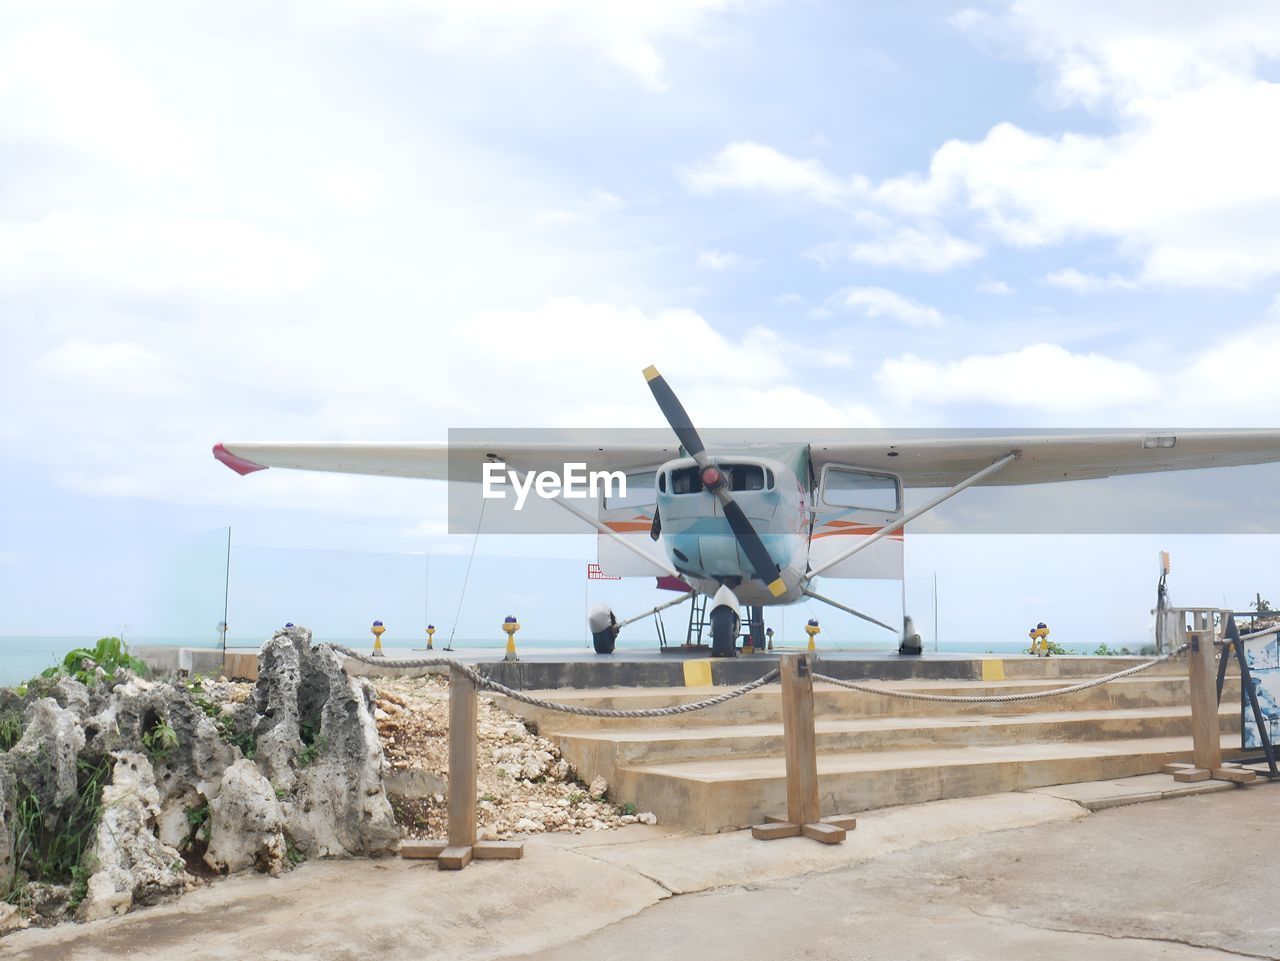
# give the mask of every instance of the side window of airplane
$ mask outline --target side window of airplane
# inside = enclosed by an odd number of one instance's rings
[[[853,508],[891,512],[899,511],[899,489],[897,479],[892,476],[870,473],[843,468],[829,467],[824,472],[822,502],[825,506]]]
[[[626,497],[621,497],[616,495],[616,488],[610,488],[611,494],[605,497],[605,509],[651,506],[656,503],[655,487],[657,480],[657,472],[652,470],[626,474]]]

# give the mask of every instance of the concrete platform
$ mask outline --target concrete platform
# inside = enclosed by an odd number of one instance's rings
[[[1225,781],[1212,780],[1195,783],[1180,783],[1169,774],[1156,773],[1132,777],[1052,786],[1032,789],[1031,793],[1073,801],[1090,811],[1096,811],[1133,804],[1201,794],[1235,790],[1236,785]]]
[[[510,663],[494,652],[388,650],[386,665],[348,661],[348,671],[371,677],[419,676],[446,669],[442,666],[399,668],[391,661],[438,656],[477,665],[491,678],[517,690],[672,687],[707,684],[736,686],[750,682],[776,667],[778,650],[716,660],[701,652],[619,651],[611,655],[597,655],[589,651],[521,654],[519,660]],[[1080,678],[1112,673],[1151,660],[1143,657],[1066,656],[1039,658],[1026,655],[987,655],[963,653],[942,653],[903,658],[895,653],[818,651],[815,671],[843,679],[906,680],[978,680]],[[1150,669],[1157,674],[1185,672],[1185,666],[1174,663]]]
[[[1189,760],[1192,754],[1189,736],[1064,743],[1060,742],[951,747],[943,749],[820,754],[818,758],[819,787],[823,814],[844,814],[904,804],[1013,791],[1073,782],[1103,780],[1157,772],[1168,762]],[[744,827],[783,811],[786,805],[785,760],[780,757],[736,759],[732,758],[619,768],[612,793],[692,831],[711,833]],[[1238,736],[1223,736],[1224,758],[1240,753]]]

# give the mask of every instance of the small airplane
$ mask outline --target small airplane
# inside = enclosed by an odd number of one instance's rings
[[[896,633],[898,629],[812,590],[816,577],[902,579],[904,526],[971,486],[1035,484],[1143,473],[1280,462],[1280,430],[1256,430],[965,436],[815,440],[813,436],[787,443],[750,443],[709,452],[682,403],[653,366],[644,370],[649,389],[680,444],[675,458],[670,444],[598,445],[486,441],[457,443],[219,443],[213,456],[240,475],[270,467],[481,482],[486,464],[502,463],[509,473],[562,469],[572,463],[626,474],[627,495],[615,498],[602,491],[594,515],[561,498],[553,501],[597,529],[601,570],[613,575],[659,577],[659,586],[680,590],[681,596],[620,622],[608,607],[593,608],[588,618],[596,652],[611,653],[621,627],[694,597],[709,598],[713,656],[734,656],[744,605],[754,620],[760,608],[814,599]],[[905,488],[944,488],[940,494],[908,511],[902,494]],[[905,614],[898,652],[920,654],[920,642]]]

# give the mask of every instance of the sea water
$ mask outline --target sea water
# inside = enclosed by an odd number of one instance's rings
[[[99,638],[89,636],[0,636],[0,686],[12,686],[28,680],[50,666],[61,663],[66,653],[77,648],[92,648]],[[569,653],[579,654],[591,650],[591,641],[580,639],[525,639],[517,636],[517,649],[542,654]],[[1026,653],[1026,642],[993,643],[976,650],[973,645],[949,644],[944,642],[937,647],[940,653],[991,653],[1008,655]],[[215,638],[137,637],[125,639],[127,644],[201,648],[217,648],[220,644]],[[491,653],[499,656],[504,648],[504,641],[491,638],[454,639],[452,649],[469,653]],[[423,657],[425,640],[415,638],[412,648],[395,639],[384,637],[383,646],[389,657]],[[825,643],[819,638],[819,649],[883,654],[890,650],[886,647],[840,645]],[[619,638],[619,651],[652,651],[658,649],[655,640],[642,638],[630,640]],[[357,650],[372,650],[372,638],[329,638],[316,635],[315,641],[333,641]],[[254,650],[258,644],[232,638],[228,640],[228,648],[238,650]],[[1097,646],[1063,644],[1064,649],[1075,654],[1091,654]],[[434,653],[446,652],[445,641],[437,636],[434,645]],[[785,644],[794,650],[806,643],[802,640]],[[925,643],[925,653],[933,652],[933,645]],[[1136,655],[1137,647],[1130,647]]]

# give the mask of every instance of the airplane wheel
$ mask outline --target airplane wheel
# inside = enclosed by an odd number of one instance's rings
[[[721,606],[713,610],[710,616],[712,640],[712,657],[734,657],[736,652],[736,642],[740,624],[739,616],[731,607]]]

